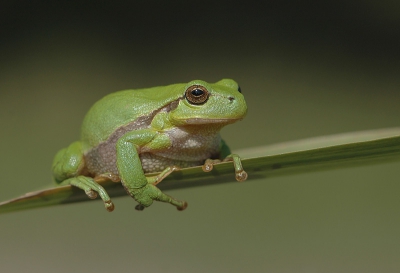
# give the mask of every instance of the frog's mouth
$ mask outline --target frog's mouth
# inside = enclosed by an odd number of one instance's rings
[[[242,119],[243,118],[221,118],[217,119],[209,118],[210,119],[202,118],[189,118],[191,119],[187,119],[185,123],[190,125],[207,124],[228,124],[233,123]]]

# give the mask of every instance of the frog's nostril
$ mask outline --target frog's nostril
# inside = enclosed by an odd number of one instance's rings
[[[235,100],[235,98],[231,96],[228,97],[228,98],[231,102]]]

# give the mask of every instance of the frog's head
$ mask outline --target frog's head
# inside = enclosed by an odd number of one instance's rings
[[[183,90],[179,90],[183,95],[176,108],[170,112],[170,120],[177,125],[218,124],[225,125],[239,120],[245,117],[247,110],[247,106],[238,84],[234,81],[230,79],[224,79],[212,84],[199,80],[195,80],[190,82],[184,86]]]

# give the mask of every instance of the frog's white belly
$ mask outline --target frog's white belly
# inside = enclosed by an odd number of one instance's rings
[[[219,152],[221,139],[219,133],[206,130],[198,130],[195,134],[179,128],[175,128],[163,133],[169,136],[171,143],[170,147],[166,149],[158,151],[138,150],[144,173],[163,171],[166,167],[175,165],[181,168],[202,165],[207,158],[219,158]],[[87,170],[94,176],[107,173],[111,174],[115,176],[119,176],[119,172],[116,163],[117,158],[116,151],[116,143],[118,138],[114,137],[88,152],[85,157]]]
[[[151,172],[160,171],[171,165],[176,165],[183,168],[184,167],[198,166],[204,163],[205,159],[212,158],[219,158],[219,152],[221,139],[219,134],[207,132],[202,133],[192,134],[180,128],[175,128],[166,132],[171,141],[171,146],[167,149],[160,151],[155,151],[140,153],[140,157],[144,171],[147,172]]]

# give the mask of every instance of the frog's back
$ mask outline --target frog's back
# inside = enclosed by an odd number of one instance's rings
[[[134,90],[126,90],[113,93],[106,96],[94,104],[86,115],[82,124],[81,139],[84,151],[94,147],[103,142],[119,128],[136,121],[140,118],[146,121],[146,117],[151,117],[155,111],[178,99],[183,95],[179,92],[185,84],[175,84],[168,86]]]

